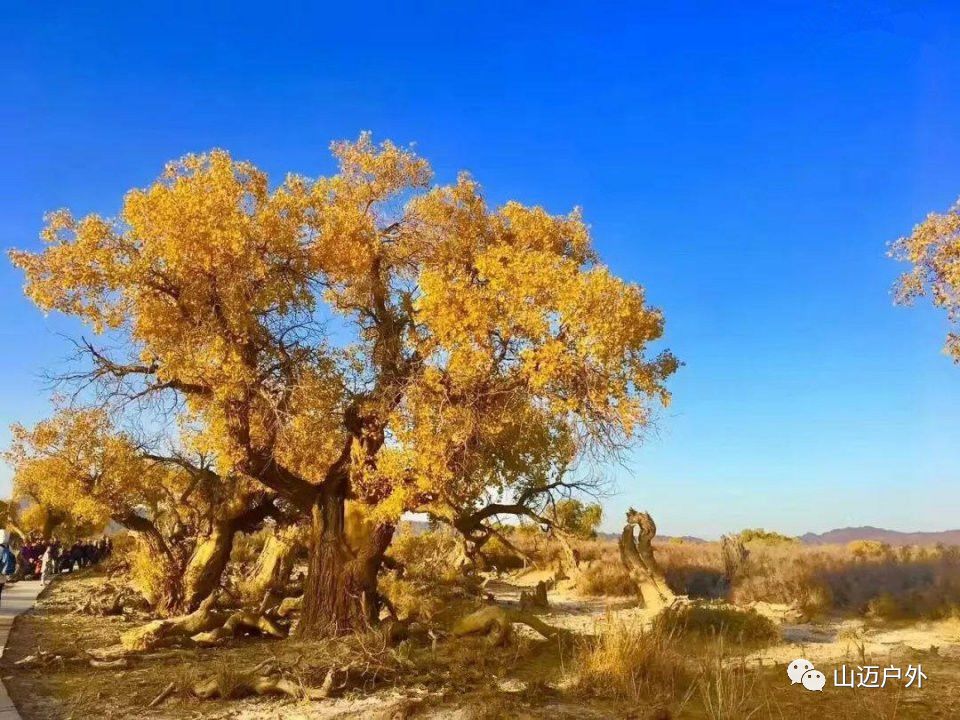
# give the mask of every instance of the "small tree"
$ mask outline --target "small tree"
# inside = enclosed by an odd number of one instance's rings
[[[547,516],[555,527],[583,539],[592,539],[596,538],[598,528],[602,519],[602,506],[596,502],[588,504],[575,498],[561,498],[547,511]]]
[[[12,426],[13,442],[5,457],[14,469],[14,498],[30,499],[27,524],[47,537],[58,527],[85,528],[57,534],[86,534],[113,521],[133,532],[139,541],[138,580],[145,595],[161,612],[193,611],[218,585],[237,531],[253,529],[268,515],[276,511],[269,495],[254,484],[244,493],[233,480],[223,480],[202,463],[194,464],[184,456],[159,456],[145,452],[129,436],[114,430],[105,411],[92,409],[63,409],[29,429],[19,425]]]

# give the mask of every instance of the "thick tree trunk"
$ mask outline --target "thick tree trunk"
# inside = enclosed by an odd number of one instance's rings
[[[234,529],[230,522],[216,524],[211,533],[199,539],[188,561],[183,574],[182,600],[180,610],[186,613],[192,612],[218,588],[223,573],[229,560],[233,545]]]
[[[301,637],[329,636],[366,628],[377,622],[381,605],[377,590],[377,575],[387,548],[393,536],[394,526],[387,524],[378,525],[362,548],[350,549],[345,532],[345,497],[328,486],[320,495],[312,511],[311,544],[303,607],[297,633]]]
[[[372,619],[368,613],[369,604],[362,596],[361,589],[355,585],[351,565],[351,552],[345,536],[345,497],[334,490],[328,489],[321,493],[312,510],[309,562],[305,588],[303,609],[297,632],[300,637],[310,637],[340,634],[365,627]]]
[[[289,580],[297,548],[300,543],[298,526],[278,527],[269,535],[250,574],[249,579],[243,583],[243,595],[251,600],[260,600],[266,592],[283,590]]]

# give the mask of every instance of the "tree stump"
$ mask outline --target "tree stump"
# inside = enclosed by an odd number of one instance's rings
[[[672,604],[675,599],[674,593],[669,589],[663,572],[655,559],[652,546],[652,541],[656,534],[656,526],[651,516],[645,512],[640,512],[630,508],[626,515],[626,522],[619,541],[619,547],[621,559],[631,579],[637,587],[638,597],[643,607],[656,611]]]
[[[724,568],[724,576],[728,586],[733,584],[736,578],[740,576],[744,570],[749,556],[749,552],[739,536],[722,535],[721,540],[721,549]]]

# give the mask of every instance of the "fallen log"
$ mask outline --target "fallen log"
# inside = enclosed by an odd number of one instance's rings
[[[551,626],[535,616],[524,611],[511,610],[498,606],[489,606],[480,609],[460,619],[453,627],[452,634],[457,637],[461,637],[473,634],[485,634],[491,645],[496,646],[504,644],[510,636],[513,624],[526,624],[547,639],[553,639],[567,634],[565,630]]]

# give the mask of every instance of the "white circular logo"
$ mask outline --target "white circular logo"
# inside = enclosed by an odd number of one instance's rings
[[[802,682],[803,675],[808,671],[814,669],[813,663],[803,658],[798,658],[789,664],[787,668],[787,674],[791,681],[791,684],[797,684]]]

